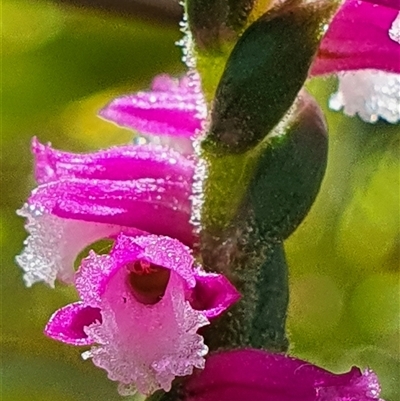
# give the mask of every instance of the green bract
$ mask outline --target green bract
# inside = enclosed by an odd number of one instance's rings
[[[225,314],[211,326],[205,329],[205,337],[210,349],[245,346],[280,351],[287,351],[288,343],[285,332],[285,326],[288,297],[287,268],[283,245],[283,240],[289,236],[305,217],[314,201],[322,181],[326,166],[328,149],[327,130],[324,118],[315,100],[308,93],[302,92],[291,113],[277,128],[268,140],[259,150],[259,157],[253,167],[252,174],[236,213],[230,222],[218,230],[215,226],[203,229],[201,239],[201,246],[204,266],[209,269],[225,273],[243,297],[230,309],[231,313]],[[227,177],[230,170],[226,170]]]
[[[234,217],[250,182],[259,158],[268,150],[267,136],[286,115],[307,78],[307,74],[327,24],[337,6],[337,2],[327,2],[303,3],[297,0],[286,2],[279,6],[268,11],[248,27],[236,43],[227,62],[214,98],[207,135],[201,144],[201,156],[207,163],[207,178],[204,184],[205,196],[202,217],[203,227],[207,230],[218,230],[227,226]],[[220,40],[216,58],[212,61],[212,50],[207,48],[211,71],[200,69],[202,80],[208,82],[208,77],[215,73],[212,62],[220,63],[224,61],[220,50],[232,42]],[[197,8],[188,6],[188,11],[193,11]],[[282,178],[277,175],[276,183]],[[189,22],[195,18],[189,15]]]
[[[250,26],[243,34],[235,46],[228,60],[217,89],[211,114],[211,125],[206,139],[203,143],[203,148],[210,153],[241,153],[260,143],[263,139],[283,117],[293,103],[305,80],[327,23],[336,7],[335,3],[302,3],[290,1],[275,9],[270,10]]]

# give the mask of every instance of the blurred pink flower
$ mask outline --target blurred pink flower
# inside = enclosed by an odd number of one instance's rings
[[[81,301],[66,306],[54,313],[45,329],[45,333],[52,338],[73,345],[95,345],[82,355],[86,358],[92,358],[94,364],[106,370],[110,379],[118,382],[121,394],[133,394],[136,390],[149,395],[158,389],[170,390],[172,380],[177,376],[191,375],[193,368],[203,368],[208,350],[197,330],[209,323],[209,319],[217,316],[238,299],[238,294],[232,285],[221,275],[203,272],[196,264],[190,250],[177,240],[162,236],[150,235],[128,236],[120,233],[109,255],[97,255],[92,251],[83,261],[74,279]]]
[[[330,25],[321,43],[317,57],[311,69],[311,75],[318,75],[335,73],[341,71],[365,69],[372,69],[400,73],[400,31],[399,22],[400,0],[345,0]]]
[[[329,27],[311,69],[311,76],[331,74],[338,74],[339,85],[338,92],[331,97],[330,106],[333,110],[343,110],[346,115],[353,116],[357,114],[366,122],[376,122],[380,117],[391,123],[400,122],[400,0],[345,0]]]
[[[304,361],[287,356],[254,349],[244,349],[214,354],[210,355],[207,360],[205,369],[194,374],[186,383],[182,401],[241,401],[245,400],[258,401],[368,401],[379,400],[380,388],[376,375],[368,369],[362,373],[358,368],[354,367],[347,373],[341,374],[335,374]]]

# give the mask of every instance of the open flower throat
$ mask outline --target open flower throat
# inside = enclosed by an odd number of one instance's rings
[[[131,287],[132,293],[139,302],[152,305],[160,301],[164,295],[170,278],[170,270],[164,268],[153,264],[145,260],[136,260],[138,261],[131,262],[126,265],[128,272],[128,283]]]

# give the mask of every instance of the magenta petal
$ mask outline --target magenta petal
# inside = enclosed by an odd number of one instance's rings
[[[77,345],[89,345],[94,342],[86,335],[84,328],[96,322],[101,322],[102,320],[100,309],[91,307],[86,305],[81,302],[75,302],[77,303],[70,304],[56,311],[51,317],[45,328],[44,333],[51,338],[68,344]]]
[[[146,92],[139,92],[133,95],[125,96],[116,99],[99,112],[100,116],[121,126],[135,130],[145,134],[149,134],[190,137],[194,136],[197,130],[200,130],[202,121],[205,116],[205,108],[202,95],[196,85],[192,85],[189,79],[185,77],[179,81],[174,80],[166,76],[160,76],[155,79],[152,86],[152,91]]]
[[[364,69],[376,69],[391,72],[400,72],[400,45],[389,36],[389,31],[399,12],[399,1],[370,1],[346,0],[334,18],[322,42],[316,59],[311,69],[311,75],[318,75],[329,74],[340,71]]]
[[[136,236],[131,236],[121,233],[117,238],[113,247],[109,255],[97,255],[93,252],[90,252],[89,256],[83,260],[81,265],[76,274],[75,283],[81,298],[85,303],[94,307],[100,306],[101,301],[101,297],[104,292],[109,281],[118,270],[124,267],[129,263],[139,260],[145,260],[153,264],[175,272],[183,279],[187,288],[193,288],[196,284],[193,266],[194,259],[190,249],[177,240],[168,237],[152,235]]]
[[[111,252],[111,256],[120,266],[133,261],[140,256],[136,250],[139,247],[143,248],[139,259],[145,260],[153,264],[175,272],[184,280],[188,288],[192,288],[196,285],[195,276],[195,272],[193,268],[194,259],[191,250],[176,239],[170,238],[165,236],[151,235],[133,237],[122,234],[120,234]]]
[[[326,386],[318,388],[318,394],[317,401],[346,401],[350,400],[365,401],[374,401],[372,400],[384,401],[379,396],[381,389],[377,376],[372,370],[368,369],[361,373],[359,369],[354,367],[348,374],[339,376],[346,378],[342,384],[336,384],[332,386]]]
[[[110,255],[98,255],[91,250],[89,256],[83,260],[75,276],[75,282],[76,288],[82,300],[88,305],[95,307],[101,307],[101,298],[109,281],[115,273],[127,263],[143,257],[144,249],[139,245],[133,242],[133,237],[128,237],[120,233],[116,241]],[[122,260],[115,257],[115,248],[124,253],[127,260]],[[120,243],[126,238],[130,239],[128,247]]]
[[[282,355],[259,350],[248,349],[225,352],[212,355],[207,359],[206,368],[189,379],[187,385],[187,395],[184,401],[240,401],[244,400],[261,401],[347,401],[351,400],[364,401],[379,400],[379,389],[375,376],[370,374],[363,376],[358,368],[354,368],[348,373],[336,375],[304,361]]]
[[[218,316],[222,313],[239,299],[240,295],[233,285],[228,280],[224,275],[201,272],[197,272],[196,277],[196,285],[193,290],[191,303],[194,308],[202,311],[207,318],[213,318]]]
[[[75,276],[75,286],[79,294],[81,299],[86,305],[90,305],[92,307],[101,307],[101,296],[103,293],[109,280],[118,270],[121,266],[116,265],[113,260],[109,255],[98,255],[92,251],[90,251],[89,256],[82,260],[81,264]]]
[[[400,0],[364,0],[364,1],[383,6],[395,9],[400,11]]]
[[[117,181],[86,179],[61,180],[42,185],[34,190],[29,200],[30,204],[38,205],[50,213],[60,217],[132,227],[148,232],[170,236],[178,239],[185,244],[192,245],[194,241],[191,224],[189,223],[191,207],[189,197],[191,193],[191,183],[173,181],[167,179],[141,179],[134,181]]]
[[[49,145],[43,145],[34,137],[32,143],[32,151],[35,156],[35,173],[38,183],[44,183],[65,178],[78,178],[120,180],[132,180],[142,178],[162,178],[167,176],[172,180],[181,180],[191,182],[194,169],[194,163],[175,151],[164,147],[153,145],[115,147],[93,153],[83,154],[77,154],[55,150]]]

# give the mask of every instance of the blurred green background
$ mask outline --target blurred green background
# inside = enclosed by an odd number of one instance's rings
[[[77,298],[71,289],[59,287],[55,292],[41,284],[27,290],[23,285],[21,272],[14,262],[14,257],[21,249],[25,237],[24,222],[15,215],[15,210],[21,206],[34,186],[29,139],[36,134],[42,142],[51,141],[55,147],[73,151],[86,151],[129,141],[133,134],[96,118],[96,111],[115,96],[148,87],[152,77],[159,73],[181,74],[185,69],[180,61],[180,51],[174,44],[181,36],[177,25],[129,17],[118,17],[109,13],[57,5],[40,1],[4,0],[2,22],[2,112],[1,192],[2,320],[1,337],[2,369],[1,392],[3,401],[107,401],[120,400],[114,383],[107,380],[104,372],[81,360],[79,349],[53,342],[43,336],[43,328],[52,311]],[[373,125],[326,110],[328,95],[335,89],[335,79],[311,81],[309,88],[323,104],[329,121],[331,142],[328,170],[319,198],[308,217],[286,244],[287,254],[290,265],[291,297],[289,325],[292,353],[337,372],[348,370],[350,366],[371,367],[379,374],[383,388],[383,398],[389,401],[400,401],[400,377],[399,190],[399,127],[380,122]]]

